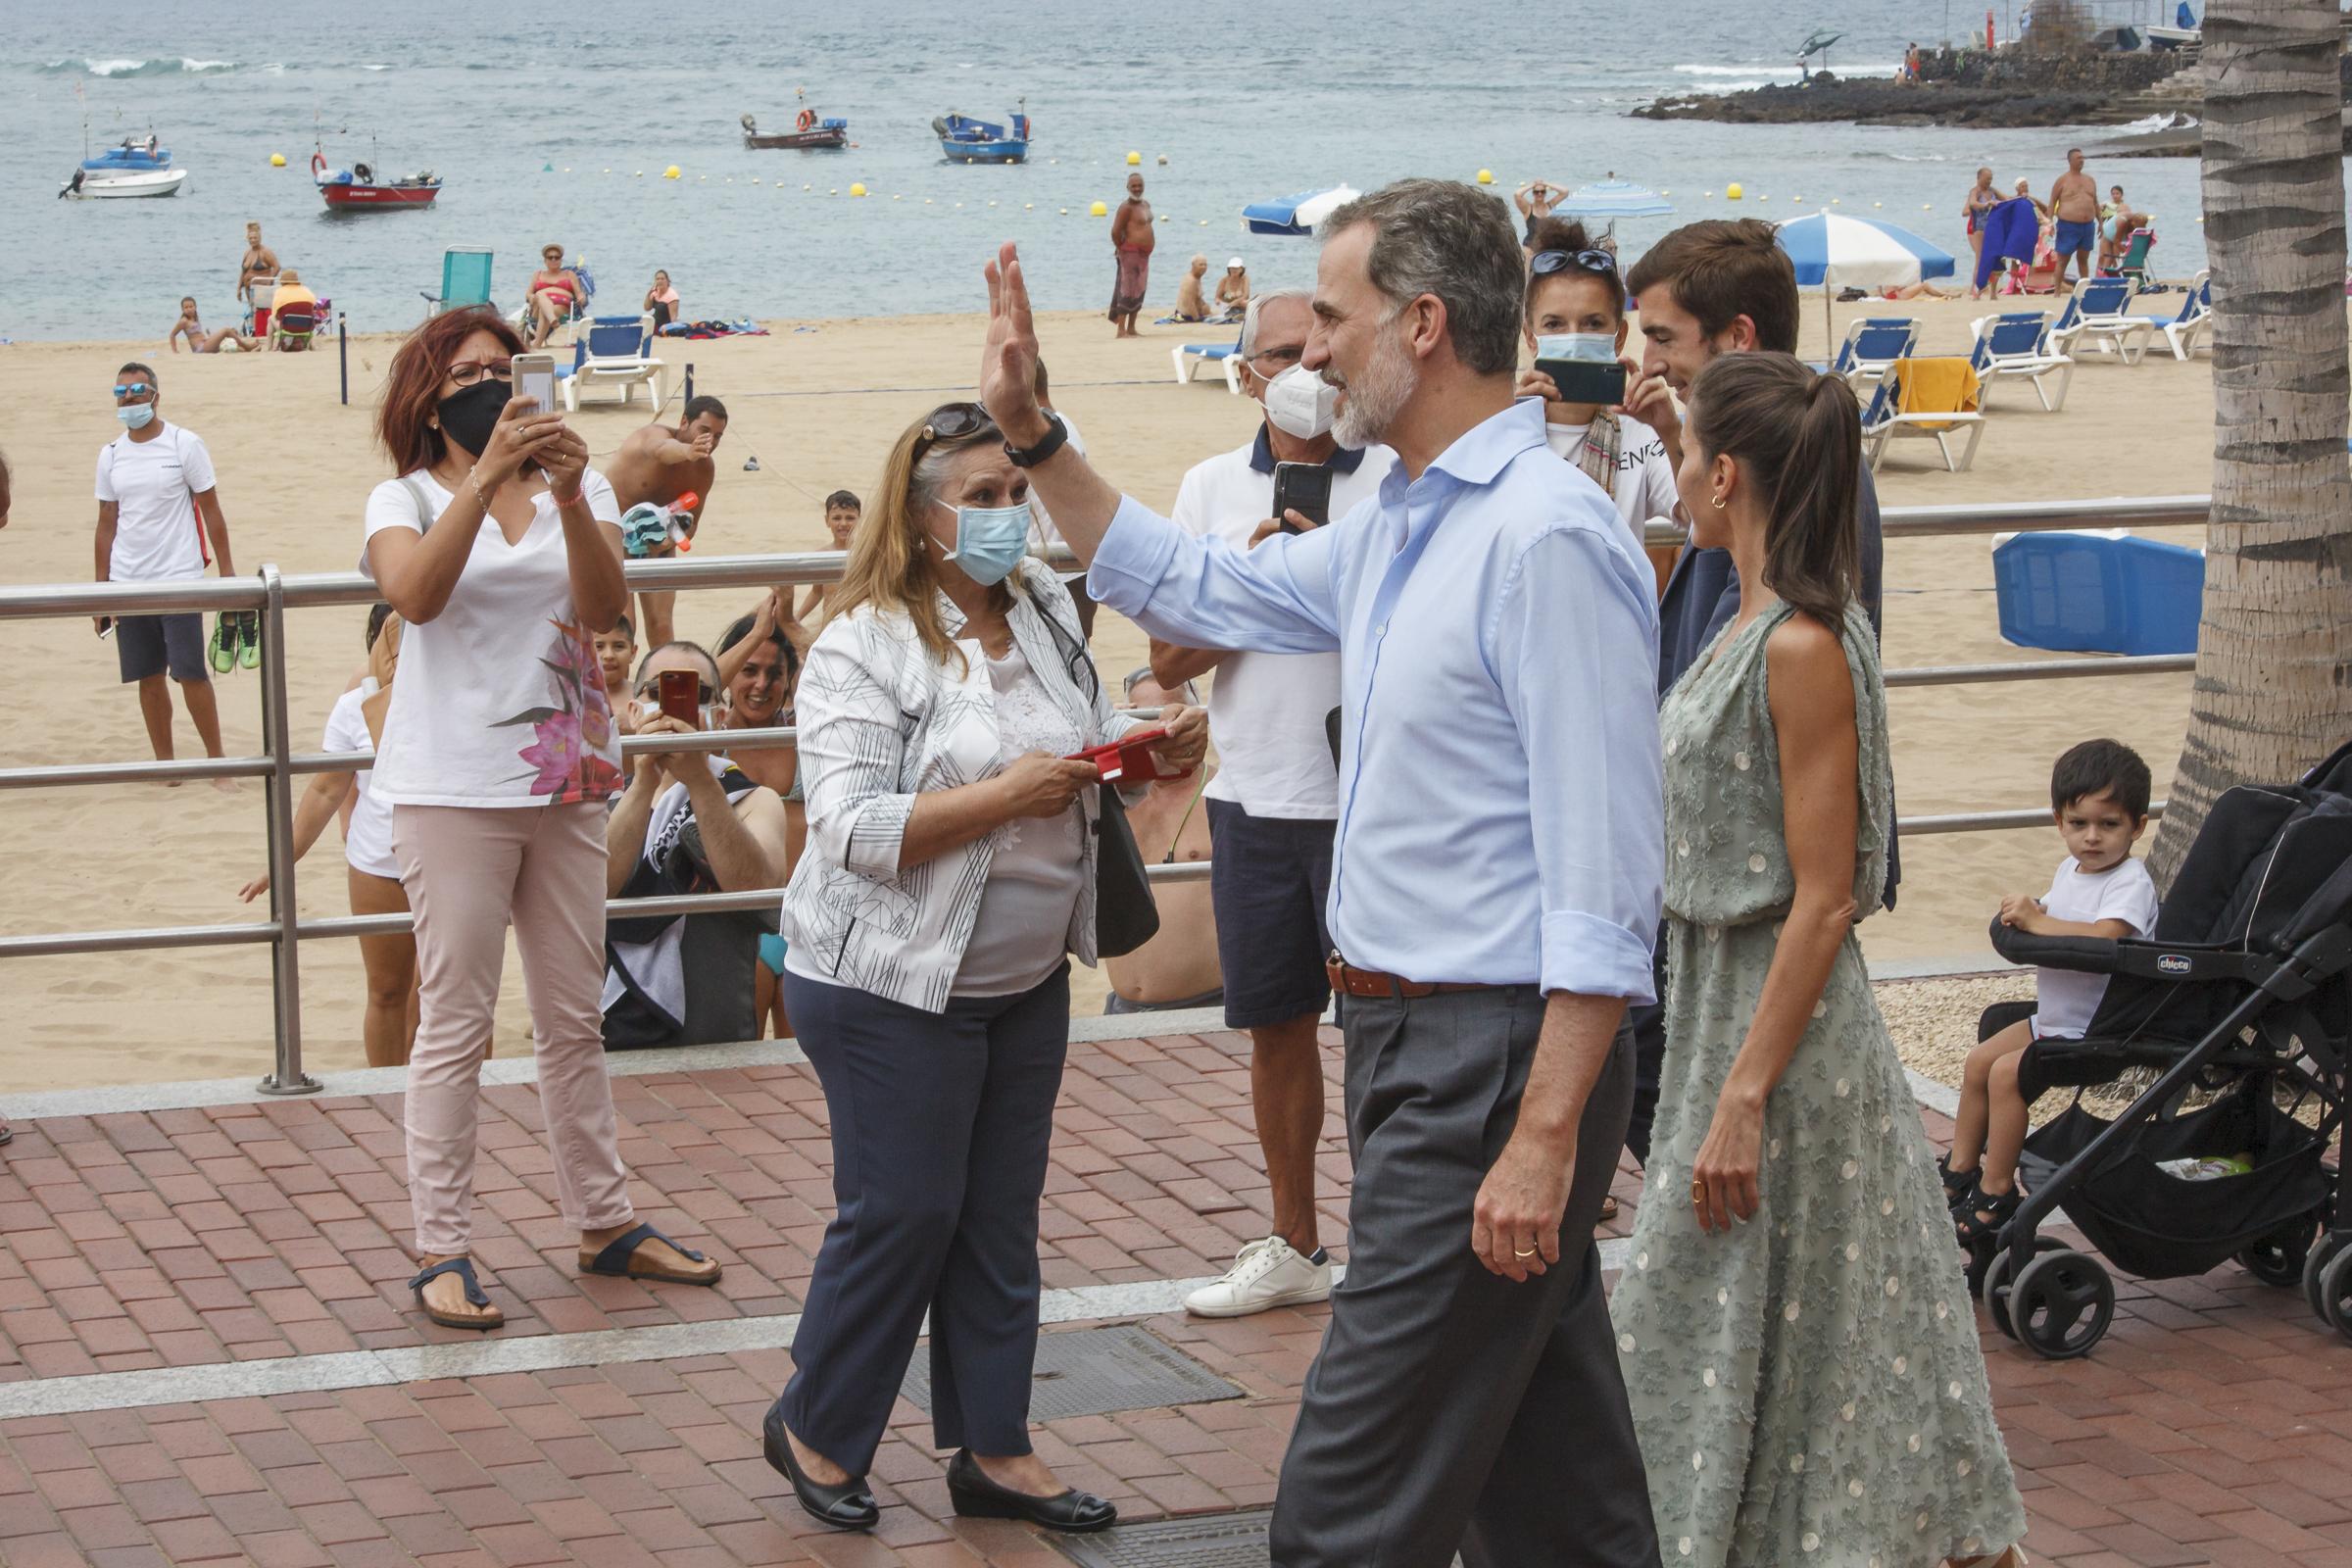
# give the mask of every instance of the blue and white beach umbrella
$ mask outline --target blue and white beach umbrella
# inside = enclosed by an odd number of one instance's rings
[[[1343,184],[1301,192],[1246,206],[1242,215],[1247,231],[1253,233],[1301,236],[1309,234],[1343,205],[1357,198],[1361,192]]]
[[[1665,216],[1673,213],[1674,207],[1649,188],[1616,177],[1612,172],[1605,179],[1583,184],[1557,204],[1552,211],[1565,216],[1605,220],[1612,222],[1621,219]]]
[[[1823,211],[1779,224],[1776,241],[1791,259],[1799,286],[1821,286],[1825,299],[1825,324],[1829,318],[1828,303],[1839,286],[1855,286],[1871,289],[1897,287],[1955,273],[1955,258],[1915,233],[1891,223]],[[1836,352],[1833,340],[1824,352]]]

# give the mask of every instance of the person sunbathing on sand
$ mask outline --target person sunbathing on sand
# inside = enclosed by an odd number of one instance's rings
[[[1200,321],[1208,318],[1208,309],[1202,290],[1202,281],[1209,263],[1205,255],[1197,254],[1191,260],[1188,270],[1180,281],[1174,315],[1178,320]]]
[[[184,297],[180,303],[180,316],[168,337],[168,346],[173,354],[179,353],[179,340],[184,336],[191,352],[201,354],[219,352],[223,343],[232,343],[242,351],[255,353],[261,346],[258,339],[241,335],[235,327],[225,327],[207,333],[200,323],[198,307],[193,297]]]

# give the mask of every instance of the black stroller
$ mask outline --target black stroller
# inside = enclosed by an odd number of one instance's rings
[[[2115,1286],[2100,1261],[2036,1233],[2057,1209],[2112,1263],[2140,1278],[2198,1276],[2231,1257],[2273,1286],[2302,1285],[2314,1312],[2352,1340],[2352,1215],[2338,1205],[2340,1174],[2345,1116],[2347,1050],[2352,1047],[2352,744],[2289,787],[2233,787],[2217,801],[2192,845],[2147,941],[2033,937],[1994,922],[1993,945],[2010,961],[2112,975],[2084,1038],[2035,1040],[2020,1059],[2019,1084],[2030,1101],[2050,1088],[2075,1088],[2075,1103],[2028,1138],[2019,1173],[2029,1195],[1996,1238],[1977,1242],[1968,1272],[1999,1329],[2048,1359],[2082,1356],[2105,1335],[2114,1317]],[[2132,1068],[2156,1069],[2155,1081],[2110,1123],[2083,1104],[2082,1088],[2113,1083]],[[1985,1012],[1983,1037],[2033,1010],[2007,1003]],[[2203,1158],[2248,1165],[2232,1175],[2182,1169],[2177,1162]]]

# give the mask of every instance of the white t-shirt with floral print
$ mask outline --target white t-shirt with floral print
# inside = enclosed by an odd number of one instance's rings
[[[503,808],[606,800],[622,789],[616,730],[592,641],[573,605],[564,532],[553,498],[542,494],[532,522],[520,542],[510,546],[495,519],[483,519],[458,584],[441,615],[404,629],[400,669],[369,787],[387,805]],[[438,517],[454,497],[427,472],[378,484],[366,506],[366,535],[392,528],[425,531],[412,483],[422,490],[429,517]],[[595,517],[616,528],[619,514],[612,487],[591,469],[584,474],[585,497]]]

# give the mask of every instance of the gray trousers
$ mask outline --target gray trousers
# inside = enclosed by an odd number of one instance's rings
[[[1470,1250],[1475,1195],[1514,1128],[1544,1008],[1537,989],[1523,987],[1397,1002],[1349,999],[1345,1013],[1347,1116],[1355,1171],[1349,1217],[1349,1258],[1282,1469],[1270,1539],[1274,1568],[1446,1568],[1458,1550],[1469,1568],[1657,1568],[1659,1555],[1645,1477],[1628,1408],[1592,1233],[1623,1146],[1634,1082],[1631,1033],[1621,1029],[1583,1114],[1558,1266],[1522,1284],[1489,1273]]]

